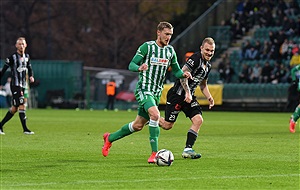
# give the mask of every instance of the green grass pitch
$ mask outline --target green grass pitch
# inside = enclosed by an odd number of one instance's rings
[[[289,133],[288,122],[291,113],[268,113],[203,111],[204,121],[194,148],[198,152],[202,153],[202,158],[196,160],[182,159],[181,154],[184,147],[187,132],[191,122],[181,113],[173,129],[168,131],[162,130],[159,141],[159,148],[171,149],[175,157],[173,165],[169,167],[161,167],[146,163],[150,153],[150,146],[148,138],[148,125],[141,131],[113,143],[109,156],[104,158],[101,153],[101,148],[103,144],[102,136],[104,132],[114,132],[124,124],[133,120],[136,115],[136,111],[129,112],[125,111],[106,111],[34,109],[27,110],[27,122],[30,129],[36,133],[32,136],[23,134],[18,115],[14,116],[4,127],[5,135],[0,135],[1,147],[1,164],[0,189],[155,189],[289,189],[294,190],[299,188],[299,125],[295,134]],[[1,109],[1,119],[6,113],[7,109]]]

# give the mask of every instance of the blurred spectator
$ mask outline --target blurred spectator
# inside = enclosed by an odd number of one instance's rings
[[[250,83],[251,69],[248,65],[244,63],[242,66],[241,70],[239,74],[239,82],[242,83]]]
[[[273,68],[267,60],[262,68],[261,77],[261,83],[269,83],[271,78],[271,73],[273,69]]]
[[[236,10],[238,14],[242,14],[244,11],[244,4],[243,0],[239,0],[239,1],[236,7]]]
[[[228,22],[228,26],[229,24],[231,29],[230,32],[231,30],[231,35],[233,38],[234,39],[241,39],[242,35],[243,37],[243,32],[240,21],[237,19],[238,15],[238,14],[232,13],[230,18]]]
[[[287,35],[289,37],[294,35],[296,28],[296,24],[294,20],[295,19],[290,18],[289,19],[286,15],[283,20],[282,27],[282,29],[285,35]]]
[[[234,76],[235,72],[233,68],[232,67],[230,62],[228,62],[225,67],[225,83],[231,83],[232,81],[232,77]]]
[[[1,84],[0,87],[0,94],[1,96],[6,97],[6,95],[7,95],[5,90],[3,86]]]
[[[258,19],[260,27],[268,27],[272,25],[273,24],[272,22],[273,20],[272,13],[269,7],[260,7],[259,15],[259,19]]]
[[[292,57],[290,61],[290,66],[293,67],[299,64],[300,64],[300,56],[298,52],[296,53],[292,56]]]
[[[114,104],[116,93],[116,84],[114,79],[111,79],[106,85],[106,90],[107,100],[106,109],[108,109],[113,110],[114,108]]]
[[[275,14],[274,19],[273,23],[274,21],[274,26],[278,26],[282,27],[283,19],[285,15],[283,11],[280,9],[276,8],[274,12]]]
[[[244,59],[246,54],[246,51],[251,48],[251,45],[250,40],[246,40],[242,45],[241,58]]]
[[[283,43],[280,48],[281,59],[288,59],[290,60],[292,56],[292,50],[294,46],[294,44],[292,40],[285,39]]]
[[[271,46],[272,46],[270,42],[271,41],[265,40],[264,42],[260,56],[260,59],[269,59],[271,54]]]
[[[218,71],[219,75],[220,83],[223,83],[225,80],[225,63],[222,61],[221,61],[218,66]]]
[[[280,47],[286,37],[281,29],[279,32],[273,31],[269,31],[269,38],[272,44],[271,49],[271,53],[270,58],[275,60],[279,60],[280,58]]]
[[[254,60],[258,59],[259,56],[258,51],[253,45],[251,48],[246,50],[245,59],[248,60]]]
[[[295,36],[300,36],[300,16],[299,14],[296,22],[296,27]]]
[[[274,84],[276,84],[280,82],[281,81],[281,77],[282,78],[285,76],[286,72],[286,71],[283,64],[278,62],[276,62],[275,65],[274,69],[272,71],[271,78],[271,82]]]
[[[277,8],[282,12],[283,12],[284,14],[287,9],[288,8],[287,5],[284,0],[279,0],[277,4]]]
[[[286,2],[286,9],[284,10],[285,14],[291,17],[295,16],[295,15],[299,14],[299,5],[297,1],[298,0],[293,0]]]
[[[262,51],[263,45],[262,45],[260,40],[255,40],[254,48],[258,51],[259,55]]]
[[[262,67],[258,64],[260,63],[256,63],[252,69],[252,73],[251,74],[250,79],[252,83],[258,83],[259,81],[260,75],[261,77]]]
[[[12,94],[10,86],[11,81],[11,77],[9,77],[8,76],[7,81],[4,86],[4,90],[6,91],[6,99],[8,107],[11,107]]]
[[[279,30],[277,34],[277,40],[278,40],[277,42],[279,49],[281,45],[282,44],[284,43],[285,39],[287,39],[287,35],[285,34],[283,30]]]
[[[293,44],[292,51],[293,56],[294,54],[299,53],[299,44]]]
[[[285,83],[290,82],[288,81],[290,76],[290,72],[289,68],[286,67],[285,64],[281,64],[280,66],[280,70],[279,81],[277,82],[281,83]]]
[[[226,66],[230,61],[227,53],[225,53],[221,55],[222,60],[221,61],[218,66],[219,77],[221,81],[220,81],[221,83],[225,82],[226,79],[225,74],[225,68]]]

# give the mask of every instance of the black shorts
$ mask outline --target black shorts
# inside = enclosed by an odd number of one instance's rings
[[[26,89],[18,86],[11,86],[12,98],[12,105],[16,107],[19,107],[19,105],[23,105],[24,103],[24,90]]]
[[[198,114],[202,115],[202,109],[199,103],[196,99],[196,96],[193,96],[191,103],[188,103],[184,101],[185,95],[181,96],[177,94],[176,93],[173,89],[172,87],[168,92],[167,95],[167,101],[165,111],[165,121],[171,122],[175,122],[177,119],[178,115],[182,110],[185,114],[187,118],[188,116],[190,119],[196,115]]]

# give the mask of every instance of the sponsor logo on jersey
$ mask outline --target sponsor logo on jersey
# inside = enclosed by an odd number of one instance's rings
[[[192,102],[191,105],[191,107],[194,107],[199,105],[198,102]]]
[[[23,62],[24,62],[24,57],[20,57],[20,61]],[[28,62],[28,58],[26,56],[25,58],[25,62]]]
[[[179,114],[180,111],[172,111],[171,114]]]
[[[191,66],[192,68],[194,65],[194,61],[191,59],[190,58],[187,62],[187,64]]]
[[[180,110],[181,109],[181,105],[177,104],[175,106],[175,110]]]
[[[153,65],[168,66],[168,64],[169,60],[164,58],[151,57],[150,60],[150,64]]]
[[[26,71],[26,67],[24,66],[19,66],[17,69],[18,72],[21,72]]]

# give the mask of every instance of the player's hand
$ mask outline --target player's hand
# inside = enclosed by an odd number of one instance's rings
[[[186,78],[193,80],[193,77],[190,72],[186,71],[183,73],[183,77]]]
[[[210,104],[209,105],[209,109],[211,109],[214,105],[214,99],[211,97],[209,97],[208,100]]]
[[[144,63],[139,67],[138,71],[144,71],[148,69],[148,65],[145,63]]]
[[[29,79],[31,83],[34,83],[34,77],[31,76]]]
[[[299,78],[296,78],[296,79],[292,81],[292,85],[298,85],[299,81]]]
[[[192,97],[191,93],[187,92],[186,94],[185,92],[185,97],[184,101],[188,103],[191,103],[192,99]]]

